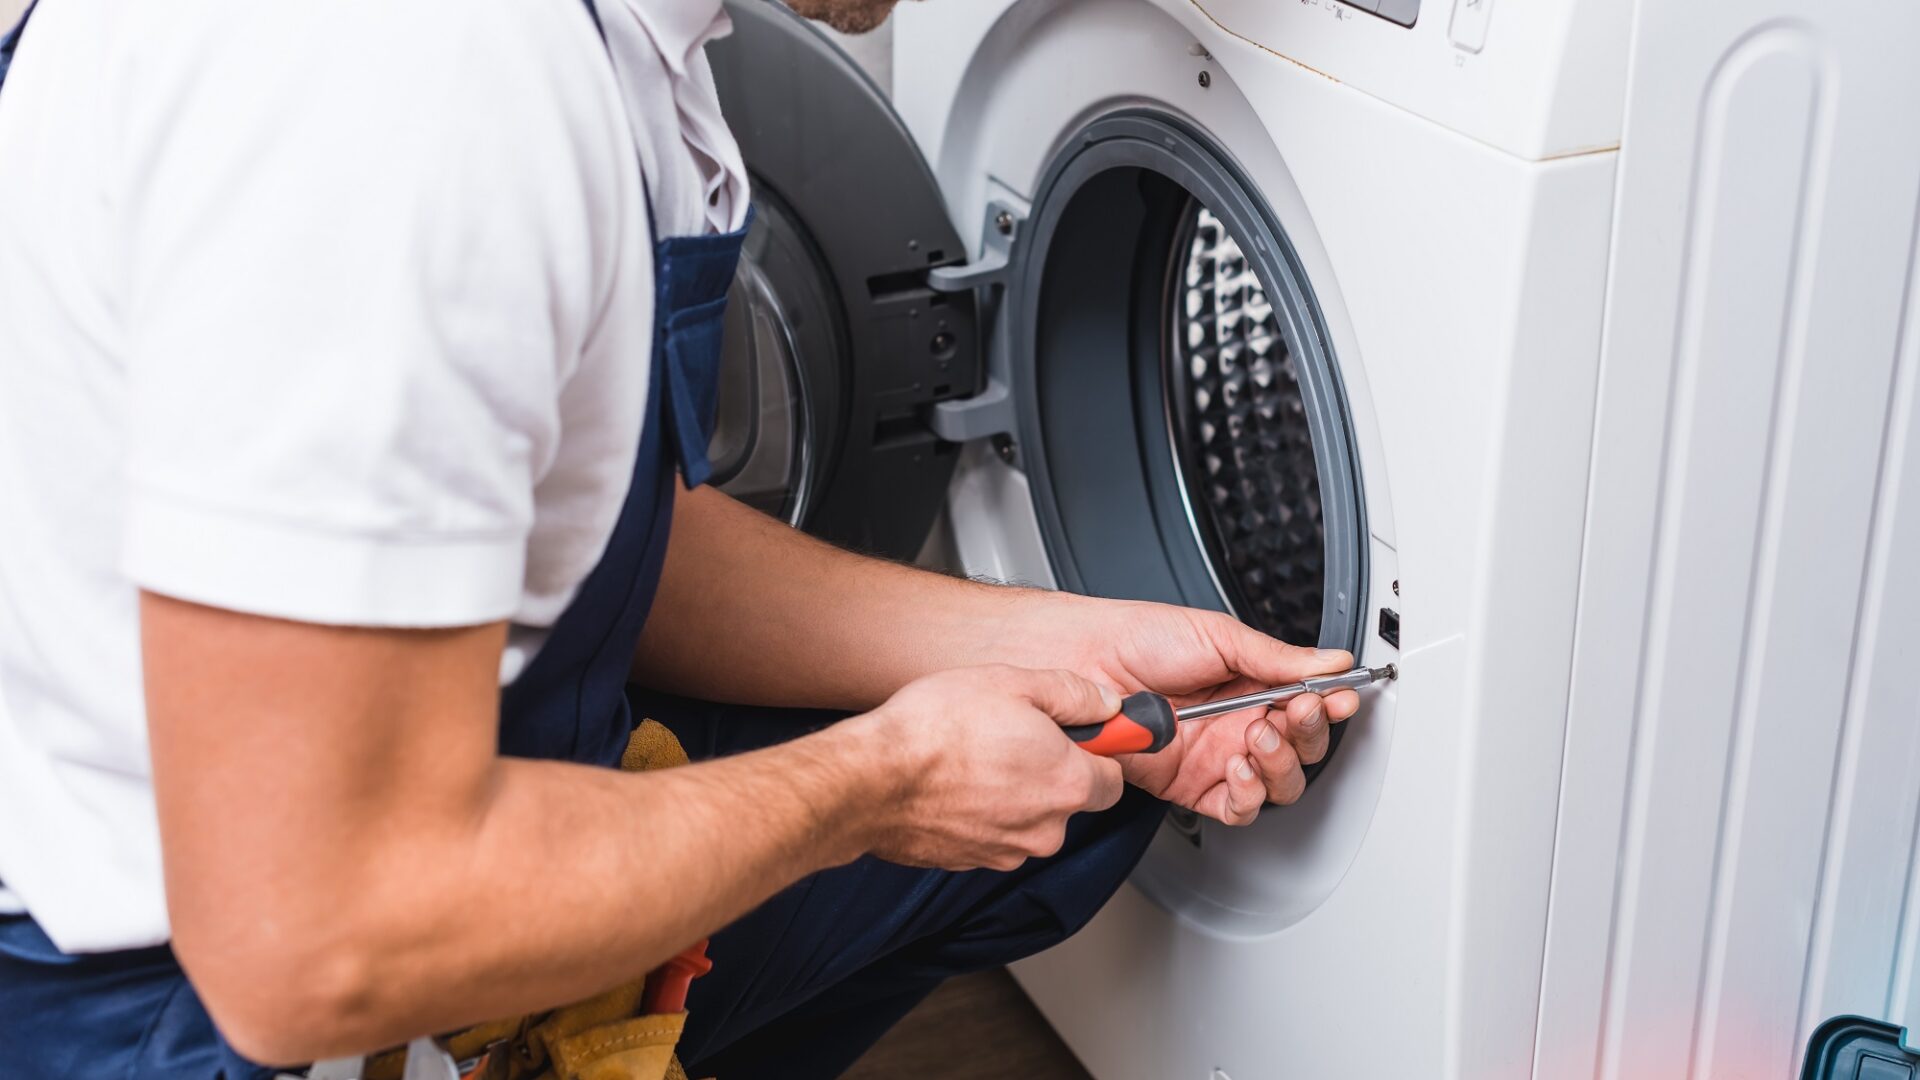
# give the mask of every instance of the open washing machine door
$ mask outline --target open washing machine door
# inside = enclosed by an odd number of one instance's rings
[[[755,213],[729,300],[718,420],[711,448],[718,486],[742,501],[841,545],[892,558],[911,558],[921,549],[942,506],[959,448],[938,438],[923,421],[929,406],[976,392],[981,364],[973,298],[931,288],[929,272],[966,260],[930,169],[882,93],[836,45],[784,6],[762,0],[729,0],[734,33],[708,48],[720,99],[751,175]]]

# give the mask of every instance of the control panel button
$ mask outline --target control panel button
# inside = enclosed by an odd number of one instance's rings
[[[1373,9],[1378,14],[1385,18],[1401,25],[1411,27],[1416,21],[1422,0],[1378,0],[1377,7]]]
[[[1493,0],[1456,0],[1450,28],[1450,36],[1454,45],[1466,51],[1477,53],[1484,47],[1487,37]]]

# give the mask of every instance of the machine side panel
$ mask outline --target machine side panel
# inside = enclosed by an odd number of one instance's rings
[[[1885,677],[1885,613],[1863,605],[1870,587],[1897,585],[1880,566],[1899,503],[1888,486],[1912,469],[1912,445],[1889,437],[1889,406],[1920,174],[1920,140],[1885,123],[1889,102],[1920,100],[1920,80],[1899,49],[1920,31],[1920,13],[1882,9],[1874,20],[1806,0],[1732,6],[1640,5],[1626,127],[1553,886],[1534,1075],[1634,1078],[1789,1075],[1812,1001],[1863,1001],[1840,987],[1888,983],[1902,874],[1867,867],[1860,836],[1911,838],[1916,774],[1860,761],[1863,744],[1910,756],[1914,706],[1871,696]],[[1881,911],[1876,928],[1834,914],[1858,906]],[[1871,786],[1838,785],[1866,768]]]
[[[1839,1014],[1867,1015],[1920,1030],[1920,877],[1914,846],[1920,790],[1920,683],[1913,676],[1920,652],[1920,534],[1920,230],[1909,239],[1905,323],[1880,466],[1869,567],[1863,590],[1852,677],[1848,680],[1845,721],[1832,824],[1796,1045],[1804,1046],[1821,1021]],[[1891,987],[1885,970],[1889,942],[1898,940]]]
[[[1130,889],[1069,943],[1020,967],[1022,982],[1092,1072],[1106,1080],[1204,1077],[1215,1068],[1236,1079],[1383,1075],[1485,1079],[1526,1074],[1543,938],[1600,338],[1615,158],[1605,153],[1538,165],[1501,153],[1215,31],[1196,15],[1176,25],[1147,3],[1040,0],[1008,12],[982,45],[942,141],[940,171],[954,204],[975,209],[1006,190],[1029,194],[1066,133],[1097,112],[1152,101],[1225,145],[1298,248],[1337,351],[1360,446],[1374,544],[1373,603],[1404,615],[1402,680],[1370,699],[1329,769],[1302,802],[1242,830],[1203,830],[1202,858],[1177,863],[1166,849],[1189,841],[1164,833]],[[1216,65],[1206,87],[1192,76],[1196,35]],[[1367,658],[1388,646],[1370,636]]]
[[[1453,885],[1455,922],[1449,934],[1448,1057],[1460,1078],[1524,1076],[1531,1048],[1530,1021],[1536,1011],[1554,837],[1553,820],[1542,811],[1555,804],[1560,777],[1550,764],[1561,756],[1573,640],[1566,605],[1577,589],[1584,489],[1568,479],[1585,473],[1591,434],[1615,161],[1611,155],[1590,155],[1540,166],[1521,257],[1530,274],[1519,296],[1509,372],[1499,381],[1508,402],[1484,415],[1499,426],[1489,461],[1493,499],[1474,544],[1480,580],[1496,583],[1477,596],[1473,638],[1531,651],[1527,662],[1474,668],[1481,713],[1461,729]]]

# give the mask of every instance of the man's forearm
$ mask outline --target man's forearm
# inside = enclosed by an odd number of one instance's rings
[[[711,699],[756,704],[857,709],[871,707],[910,680],[941,668],[1015,660],[1009,639],[1023,614],[1046,594],[972,582],[846,552],[807,536],[707,488],[680,496],[665,571],[636,659],[635,675],[647,685]]]
[[[888,798],[884,749],[852,725],[778,747],[701,765],[636,776],[569,764],[498,759],[478,801],[449,813],[444,799],[412,798],[377,803],[379,820],[363,820],[336,806],[307,830],[309,846],[279,862],[248,867],[253,884],[274,894],[270,919],[177,926],[179,951],[225,1032],[245,1051],[276,1060],[301,1060],[398,1043],[423,1031],[440,1031],[576,1000],[637,977],[675,952],[718,929],[804,874],[856,858]],[[313,875],[290,889],[257,878],[309,874],[314,866],[353,867],[351,874]],[[237,909],[230,895],[217,909]]]

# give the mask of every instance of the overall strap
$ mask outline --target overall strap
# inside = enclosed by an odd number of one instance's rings
[[[37,5],[38,0],[32,0],[23,12],[18,22],[4,36],[0,36],[0,85],[3,85],[12,64],[17,47],[28,21]],[[591,10],[593,5],[592,0],[586,0]]]

